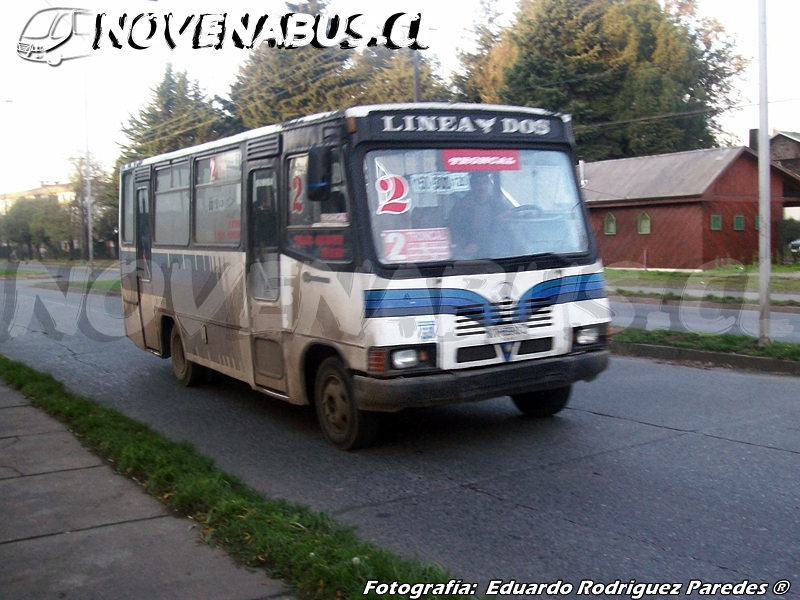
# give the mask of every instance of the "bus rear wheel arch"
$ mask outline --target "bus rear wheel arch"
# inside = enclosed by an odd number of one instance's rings
[[[208,374],[206,368],[188,359],[185,354],[183,340],[180,331],[180,327],[175,323],[173,323],[169,334],[170,346],[170,355],[173,372],[175,376],[181,384],[187,387],[192,387],[207,380]]]
[[[572,386],[568,385],[563,387],[527,393],[512,395],[512,399],[517,408],[527,417],[538,418],[542,418],[549,417],[558,413],[567,405],[571,394]]]
[[[316,372],[314,391],[314,404],[319,424],[326,439],[333,445],[342,450],[353,450],[371,445],[377,438],[380,414],[361,410],[356,407],[352,384],[352,378],[339,357],[332,356],[323,360]]]

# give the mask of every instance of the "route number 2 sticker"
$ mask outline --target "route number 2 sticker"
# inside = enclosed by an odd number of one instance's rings
[[[302,214],[304,209],[303,196],[304,185],[303,180],[300,176],[294,176],[291,183],[292,195],[291,212],[294,214]]]
[[[431,261],[446,260],[451,259],[449,232],[447,228],[427,229],[392,230],[382,232],[381,237],[383,248],[384,260],[388,263],[403,263],[421,261]]]

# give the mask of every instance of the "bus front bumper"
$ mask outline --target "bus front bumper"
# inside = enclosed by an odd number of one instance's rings
[[[482,368],[428,375],[380,379],[359,375],[352,377],[357,407],[362,410],[392,412],[411,407],[425,407],[482,400],[507,395],[526,393],[566,386],[581,380],[592,380],[608,366],[610,354],[609,350],[600,350],[585,353],[533,360]]]

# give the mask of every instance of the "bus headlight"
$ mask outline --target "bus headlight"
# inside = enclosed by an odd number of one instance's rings
[[[592,346],[605,345],[607,338],[608,323],[598,324],[574,328],[573,333],[573,349],[575,350]]]
[[[436,369],[436,356],[435,345],[431,344],[409,346],[398,348],[382,348],[376,347],[370,348],[368,355],[368,368],[371,374],[391,374],[396,371],[410,372],[422,370]]]
[[[392,352],[391,359],[392,367],[396,369],[406,369],[415,367],[419,365],[419,359],[417,350],[413,349],[405,349]]]

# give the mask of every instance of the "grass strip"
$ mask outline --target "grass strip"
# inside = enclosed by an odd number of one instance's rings
[[[51,275],[46,271],[20,271],[15,267],[13,268],[0,268],[0,278],[13,278],[26,279],[45,278]]]
[[[94,451],[114,465],[119,472],[132,478],[168,506],[196,521],[206,541],[223,549],[242,564],[253,567],[264,567],[271,576],[289,583],[304,598],[343,599],[361,597],[367,580],[408,583],[445,583],[453,579],[439,567],[401,558],[355,536],[354,529],[340,525],[329,516],[283,500],[266,499],[235,477],[216,469],[212,460],[200,454],[187,442],[176,443],[115,410],[68,392],[60,382],[21,363],[0,356],[0,376],[8,385],[21,391],[31,402],[65,424]],[[426,594],[424,598],[465,598],[469,596]],[[386,597],[372,593],[365,597]]]
[[[749,336],[726,334],[711,334],[693,333],[664,330],[647,331],[642,329],[628,328],[614,334],[613,339],[616,342],[661,345],[697,350],[773,358],[784,360],[800,361],[800,344],[784,342],[772,342],[762,347],[758,346],[758,339]]]
[[[725,292],[744,291],[758,291],[758,270],[744,269],[728,267],[701,272],[675,272],[652,270],[639,270],[608,268],[604,269],[604,276],[608,287],[631,287],[640,286],[679,289],[687,286]],[[790,293],[800,291],[800,279],[797,266],[780,268],[773,266],[770,286],[773,291]]]

